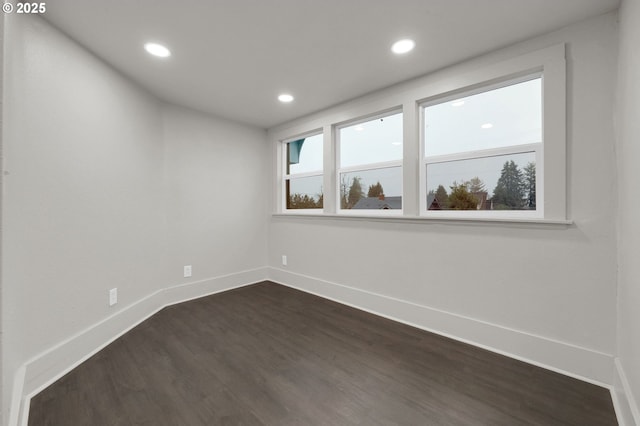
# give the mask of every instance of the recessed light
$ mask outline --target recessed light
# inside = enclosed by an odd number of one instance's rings
[[[294,99],[294,97],[292,95],[288,94],[282,94],[278,96],[278,100],[281,102],[286,103],[292,102]]]
[[[486,123],[481,125],[481,128],[485,129],[489,129],[493,127],[493,124],[491,123]]]
[[[465,102],[464,100],[458,100],[453,102],[450,104],[454,107],[464,106]]]
[[[405,39],[397,41],[393,44],[391,49],[394,53],[398,54],[402,54],[406,53],[410,51],[415,47],[415,43],[413,40],[409,39]]]
[[[144,46],[145,50],[149,53],[155,56],[165,58],[165,57],[169,57],[171,54],[170,50],[166,47],[160,44],[154,43],[146,43]]]

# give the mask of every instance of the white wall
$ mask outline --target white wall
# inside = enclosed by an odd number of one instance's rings
[[[3,269],[3,321],[5,389],[11,389],[13,374],[23,362],[117,310],[107,306],[107,290],[113,287],[119,287],[120,306],[124,306],[167,283],[164,272],[162,231],[165,220],[163,209],[163,153],[160,110],[157,102],[42,21],[20,17],[7,21],[7,38],[4,146],[5,150]]]
[[[9,407],[14,376],[21,366],[37,365],[34,373],[27,372],[25,393],[45,383],[122,330],[167,303],[239,283],[226,280],[207,285],[209,279],[266,266],[265,156],[266,146],[264,131],[201,115],[188,110],[164,105],[39,18],[11,15],[6,28],[4,159],[3,240],[2,303],[4,395],[3,406]],[[108,306],[108,289],[118,287],[119,303],[113,307]],[[194,276],[190,279],[182,278],[182,265],[193,264]],[[146,303],[149,298],[171,287],[167,297]],[[204,282],[180,293],[178,285]],[[110,321],[118,326],[102,326]]]
[[[488,225],[430,224],[338,219],[272,217],[269,236],[269,262],[276,280],[464,339],[603,383],[612,382],[612,357],[615,351],[616,269],[614,219],[615,202],[612,109],[616,67],[617,33],[616,14],[608,14],[441,71],[440,75],[460,73],[558,43],[567,42],[567,211],[575,225],[568,227],[552,227]],[[360,111],[376,94],[270,130],[270,135],[281,135],[289,129],[300,129],[308,121],[311,130],[323,124],[323,117],[348,117],[354,111]],[[378,97],[391,95],[405,88],[399,86],[382,92]],[[288,254],[288,267],[281,266],[281,257]],[[484,331],[475,333],[472,328],[481,326]]]
[[[640,179],[640,119],[640,58],[638,46],[640,46],[640,2],[633,0],[624,0],[620,10],[620,37],[617,115],[617,128],[618,188],[619,199],[618,260],[619,264],[618,279],[618,353],[619,359],[618,370],[635,417],[635,422],[640,425],[640,265],[638,258],[640,251],[640,200],[637,196]]]
[[[229,122],[179,107],[165,106],[163,112],[166,166],[167,192],[166,202],[169,267],[168,276],[172,283],[182,280],[183,265],[193,265],[193,280],[235,273],[266,265],[267,241],[267,219],[268,181],[263,177],[269,173],[264,159],[267,155],[266,132]]]

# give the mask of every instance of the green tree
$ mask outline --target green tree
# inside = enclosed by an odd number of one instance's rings
[[[504,163],[501,173],[501,175],[493,192],[493,204],[495,209],[517,210],[522,209],[525,203],[525,186],[523,174],[513,160]]]
[[[306,194],[295,193],[290,196],[288,202],[287,209],[306,209],[315,208],[319,207],[318,204],[314,198]]]
[[[449,203],[449,196],[446,190],[443,185],[439,185],[435,193],[435,198],[442,209],[444,209],[448,207]]]
[[[368,190],[367,197],[378,197],[385,194],[382,186],[379,181],[375,184],[369,186]]]
[[[341,209],[345,209],[347,208],[348,200],[348,190],[349,186],[348,182],[347,177],[345,174],[341,174],[340,177],[340,207]]]
[[[354,177],[348,193],[347,200],[347,208],[350,209],[354,207],[361,198],[365,196],[361,183],[361,177]]]
[[[465,182],[467,189],[470,193],[475,193],[482,192],[486,191],[484,182],[478,177],[477,176],[470,179],[471,180]]]
[[[524,183],[526,195],[526,202],[525,206],[530,209],[536,209],[536,166],[535,162],[530,162],[523,168],[524,179]]]
[[[451,186],[451,192],[448,199],[448,208],[455,210],[476,210],[478,205],[478,201],[476,197],[468,191],[466,184],[455,184],[454,182],[454,186]]]

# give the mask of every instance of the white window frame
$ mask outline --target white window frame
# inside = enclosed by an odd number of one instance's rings
[[[336,210],[338,214],[348,215],[397,216],[402,216],[404,212],[404,186],[401,182],[402,205],[402,209],[391,209],[387,210],[381,209],[341,209],[340,176],[344,173],[348,173],[369,171],[387,168],[400,167],[403,174],[404,173],[403,158],[397,160],[363,164],[355,166],[341,167],[340,151],[341,152],[340,130],[344,128],[353,126],[393,115],[400,114],[405,115],[401,106],[351,120],[334,125],[335,155],[335,161],[336,169],[335,178],[336,182],[335,195]],[[403,135],[406,130],[403,124]],[[403,156],[404,158],[404,143],[403,145]]]
[[[301,134],[297,136],[288,138],[280,141],[281,147],[281,172],[282,178],[280,179],[281,183],[281,211],[289,213],[312,214],[322,213],[324,208],[300,209],[287,209],[287,203],[286,182],[309,177],[324,177],[325,164],[324,160],[322,170],[300,173],[287,174],[287,169],[288,161],[287,157],[288,153],[288,144],[295,141],[315,136],[323,136],[322,128],[320,129]],[[323,194],[325,194],[324,185],[323,183]],[[325,142],[323,137],[323,147]],[[324,196],[323,198],[323,206],[324,204]]]
[[[542,184],[544,172],[543,140],[533,143],[478,150],[473,150],[444,155],[426,156],[426,143],[424,132],[425,109],[432,106],[483,93],[540,78],[542,82],[542,92],[544,92],[544,76],[542,71],[538,70],[524,75],[504,79],[498,82],[493,82],[466,90],[457,90],[453,93],[449,93],[433,97],[419,103],[420,149],[420,196],[419,201],[420,215],[425,217],[440,218],[509,218],[540,219],[544,218],[544,203],[538,203],[538,200],[544,200],[544,189]],[[527,153],[535,153],[536,169],[536,210],[428,210],[427,201],[427,165],[500,156]],[[544,109],[544,98],[541,103]]]
[[[274,214],[297,215],[312,213],[319,217],[336,218],[356,218],[360,216],[379,216],[373,220],[428,222],[468,223],[479,222],[532,223],[566,225],[573,222],[567,217],[566,110],[566,73],[565,44],[562,43],[526,53],[513,55],[500,51],[385,89],[268,130],[268,137],[275,146]],[[542,145],[533,147],[536,153],[536,217],[527,217],[520,211],[492,212],[490,218],[482,211],[469,211],[463,216],[456,217],[455,213],[426,211],[426,169],[424,159],[423,128],[421,107],[431,101],[446,99],[447,95],[458,99],[462,93],[468,94],[476,90],[485,91],[489,86],[535,74],[542,73]],[[402,165],[402,211],[340,210],[339,175],[351,168],[339,169],[339,128],[397,112],[403,112],[403,159],[391,165]],[[323,169],[324,209],[286,210],[284,164],[286,160],[283,143],[316,134],[322,132],[324,144]],[[359,168],[366,171],[378,166],[374,164]]]

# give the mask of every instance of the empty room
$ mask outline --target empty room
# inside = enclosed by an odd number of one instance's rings
[[[640,3],[636,0],[232,0],[56,0],[32,3],[4,2],[2,19],[0,285],[1,424],[6,426],[81,425],[640,425],[640,167]]]

